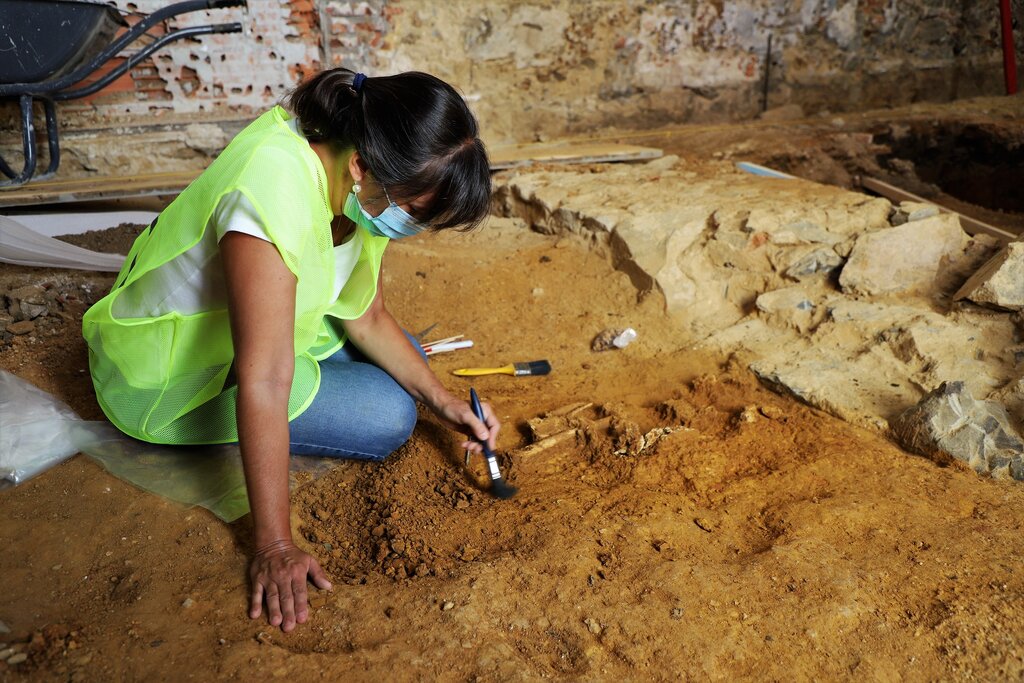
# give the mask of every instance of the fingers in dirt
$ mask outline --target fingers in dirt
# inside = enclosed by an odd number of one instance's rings
[[[332,584],[319,564],[316,560],[311,558],[311,561],[309,573],[313,580],[314,585],[321,590],[329,590],[332,588]]]
[[[258,618],[262,611],[262,606],[264,593],[264,589],[263,585],[259,583],[255,583],[252,590],[249,615],[253,619]]]
[[[281,607],[283,615],[283,620],[281,624],[282,631],[289,632],[294,628],[296,622],[295,607],[295,597],[291,590],[291,586],[285,586],[281,593]]]
[[[306,585],[306,577],[303,576],[294,580],[292,588],[295,605],[295,619],[296,623],[301,624],[306,622],[308,615],[308,597]]]
[[[282,622],[282,618],[281,605],[279,595],[276,591],[272,592],[268,589],[266,595],[268,618],[269,623],[273,626],[279,626]]]

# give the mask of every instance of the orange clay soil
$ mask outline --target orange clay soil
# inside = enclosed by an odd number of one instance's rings
[[[860,430],[759,387],[741,366],[685,353],[656,293],[639,302],[627,279],[581,243],[544,237],[498,223],[476,234],[417,238],[389,249],[385,290],[396,317],[413,332],[438,321],[432,336],[466,333],[477,347],[437,357],[431,362],[450,388],[467,395],[469,381],[449,375],[452,368],[548,358],[555,371],[542,378],[484,377],[473,384],[505,421],[499,444],[507,477],[521,491],[512,501],[497,501],[477,486],[486,473],[479,458],[466,470],[452,438],[425,415],[410,443],[381,465],[346,462],[294,494],[293,525],[298,542],[318,557],[336,583],[333,592],[314,595],[311,620],[289,635],[246,617],[249,519],[227,526],[202,509],[186,510],[122,483],[80,456],[0,496],[0,618],[12,629],[0,639],[27,655],[25,662],[0,666],[0,679],[81,681],[288,678],[295,680],[521,680],[836,679],[1016,679],[1024,675],[1024,488],[906,454],[878,435]],[[77,330],[83,304],[70,301],[64,310],[73,320],[36,335],[18,337],[0,352],[0,365],[64,399],[88,419],[100,415],[88,385],[85,349]],[[0,267],[0,287],[38,281],[109,288],[109,276]],[[640,340],[622,351],[591,352],[590,341],[602,328],[636,327]],[[539,437],[556,434],[533,449],[527,420],[555,413],[535,426]]]

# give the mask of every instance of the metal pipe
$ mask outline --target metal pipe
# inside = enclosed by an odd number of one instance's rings
[[[1015,95],[1018,89],[1016,59],[1013,32],[1013,20],[1010,0],[1000,0],[1000,7],[1005,85],[1007,95]]]
[[[0,181],[0,187],[8,187],[23,184],[32,177],[37,163],[35,140],[35,131],[32,118],[33,110],[33,97],[27,94],[21,96],[20,101],[21,116],[23,129],[22,130],[24,159],[23,169],[19,175],[13,176],[13,170],[4,162],[3,167],[4,175],[10,176],[11,180]]]
[[[49,160],[48,166],[45,172],[35,177],[36,180],[47,178],[53,176],[56,172],[60,163],[59,138],[59,128],[57,120],[55,104],[51,98],[44,97],[40,97],[44,106],[45,118],[47,129]]]

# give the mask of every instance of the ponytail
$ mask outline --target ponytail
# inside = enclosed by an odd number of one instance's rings
[[[479,224],[489,212],[491,188],[489,164],[474,116],[456,90],[436,77],[420,72],[408,72],[391,76],[370,78],[343,68],[325,70],[301,84],[290,94],[288,102],[305,136],[312,142],[326,142],[343,150],[354,149],[358,152],[375,178],[386,187],[394,200],[405,202],[433,191],[434,200],[419,218],[436,230],[460,226],[469,229]]]

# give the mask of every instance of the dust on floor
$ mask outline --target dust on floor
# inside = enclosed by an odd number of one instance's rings
[[[687,354],[657,292],[640,300],[628,279],[580,242],[511,231],[502,223],[472,235],[428,236],[393,245],[386,258],[386,295],[399,321],[414,332],[436,322],[438,335],[465,333],[477,343],[474,348],[431,361],[448,387],[465,394],[470,383],[448,373],[457,367],[549,358],[555,370],[545,378],[484,377],[472,383],[505,421],[499,444],[508,477],[521,491],[512,501],[495,501],[477,486],[484,472],[479,461],[464,472],[453,439],[425,415],[411,442],[382,465],[346,463],[300,490],[293,499],[293,530],[336,580],[333,592],[314,595],[311,621],[288,635],[246,617],[249,521],[226,526],[201,509],[186,510],[134,489],[80,456],[0,497],[1,620],[11,628],[0,640],[27,656],[17,665],[0,664],[0,678],[35,680],[239,679],[253,674],[333,680],[676,680],[680,678],[1020,678],[1024,671],[1024,583],[1020,571],[1024,488],[908,455],[881,438],[770,392],[726,359]],[[97,418],[78,326],[87,296],[51,334],[15,336],[0,354],[0,365],[60,396],[86,418]],[[2,285],[41,279],[96,295],[110,285],[110,277],[1,267]],[[603,328],[629,325],[640,339],[624,350],[593,353],[589,341]],[[570,436],[529,454],[530,420],[542,416]]]

